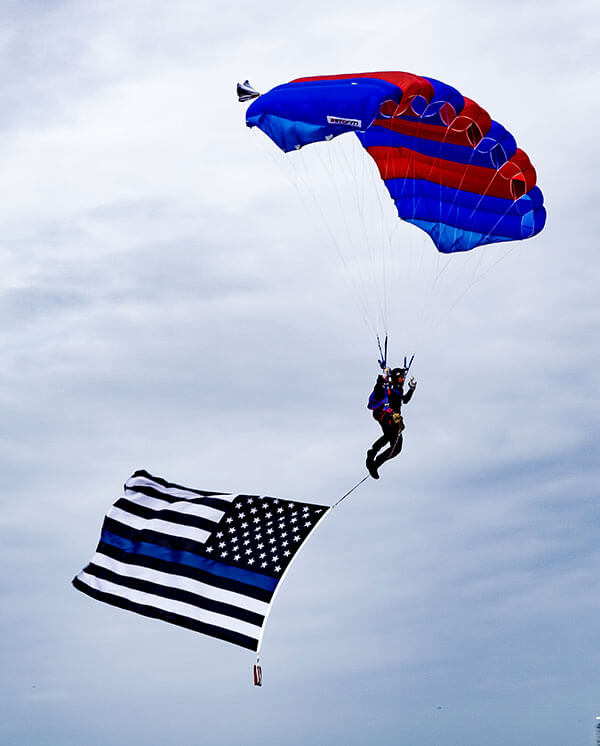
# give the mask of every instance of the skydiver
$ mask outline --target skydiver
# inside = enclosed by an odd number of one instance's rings
[[[394,368],[387,376],[379,375],[367,405],[372,411],[373,416],[381,426],[383,435],[375,441],[367,452],[366,465],[370,475],[375,479],[379,478],[378,470],[384,462],[398,455],[402,449],[404,424],[401,412],[401,405],[409,402],[414,393],[417,383],[413,376],[408,383],[409,390],[404,394],[404,384],[407,372],[407,368]],[[390,446],[378,455],[379,451],[386,445]]]

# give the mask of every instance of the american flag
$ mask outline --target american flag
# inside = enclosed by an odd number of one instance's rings
[[[139,470],[125,483],[125,495],[115,502],[105,518],[98,547],[90,563],[72,580],[75,588],[101,601],[203,633],[255,651],[259,648],[264,626],[276,588],[297,552],[329,507],[256,495],[219,493],[187,488]]]

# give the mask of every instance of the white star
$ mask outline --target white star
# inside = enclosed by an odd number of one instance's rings
[[[245,553],[247,555],[251,555],[252,553],[252,549],[247,549]]]
[[[226,522],[230,523],[234,520],[230,517],[227,517],[226,520]]]
[[[263,553],[259,553],[261,554],[259,555],[261,559],[265,557],[266,555],[266,553],[262,552]]]
[[[222,548],[226,546],[226,543],[224,542],[220,542],[219,545],[220,548]]]
[[[291,523],[293,523],[297,522],[297,518],[293,517],[290,520]]]
[[[284,557],[285,555],[286,557],[290,555],[292,553],[288,550],[287,549],[284,553]]]
[[[267,563],[266,562],[262,562],[261,565],[262,569],[263,568],[267,566]]]
[[[294,541],[301,541],[301,537],[299,536],[294,536]]]
[[[307,527],[311,526],[312,524],[312,522],[311,521],[307,521],[303,524]]]
[[[277,510],[278,513],[280,513],[284,511],[283,507],[278,507]]]
[[[250,511],[250,512],[254,514],[255,513],[257,512],[257,508],[253,507],[252,507]]]
[[[298,527],[294,527],[292,530],[294,531],[292,532],[298,532],[299,530],[299,528]]]
[[[235,554],[237,555],[234,555],[234,560],[237,561],[240,559],[240,555],[239,554]]]
[[[281,569],[281,567],[279,566],[277,566],[273,569],[277,572],[279,572]]]
[[[223,534],[222,532],[218,532],[216,535],[217,538],[222,538]]]
[[[222,557],[226,557],[228,554],[228,552],[227,551],[223,551],[222,553],[221,551],[221,555]]]
[[[273,515],[272,514],[271,512],[267,512],[265,515],[265,517],[269,518]]]
[[[253,559],[249,559],[248,561],[248,565],[249,563],[250,565],[254,563],[256,561]]]
[[[208,553],[212,552],[213,551],[213,547],[207,547],[205,551]]]
[[[266,533],[268,534],[272,534],[274,530],[272,528],[268,528],[270,529],[267,529]]]

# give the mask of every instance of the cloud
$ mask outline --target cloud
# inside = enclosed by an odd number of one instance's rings
[[[477,743],[482,732],[515,746],[585,740],[593,722],[596,633],[594,508],[598,483],[596,173],[592,146],[597,110],[592,42],[598,14],[590,4],[420,4],[309,3],[301,8],[227,3],[211,7],[181,0],[164,6],[147,0],[125,4],[8,3],[1,37],[3,116],[0,224],[0,388],[3,501],[3,677],[2,738],[5,743],[189,742],[201,719],[205,741],[228,743]],[[264,690],[249,687],[250,658],[237,649],[91,602],[70,589],[69,580],[92,555],[103,515],[136,467],[200,488],[259,492],[332,504],[363,477],[365,450],[379,432],[365,405],[377,371],[374,325],[389,331],[393,360],[414,352],[418,391],[407,409],[404,452],[334,510],[288,575],[266,630]],[[455,83],[514,131],[535,163],[550,215],[545,231],[533,240],[446,260],[419,231],[399,222],[364,153],[345,139],[284,157],[258,132],[244,128],[244,108],[235,100],[234,83],[247,77],[261,90],[303,74],[385,68],[412,70]],[[381,305],[383,256],[388,303]]]

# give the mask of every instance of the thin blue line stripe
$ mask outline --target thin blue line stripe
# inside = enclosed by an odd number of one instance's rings
[[[234,580],[238,582],[272,591],[277,587],[278,579],[248,570],[227,565],[187,551],[175,550],[145,542],[137,542],[124,538],[104,529],[101,536],[101,541],[130,553],[139,555],[143,555],[199,569],[210,574]]]

